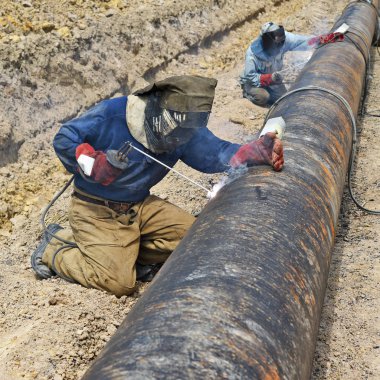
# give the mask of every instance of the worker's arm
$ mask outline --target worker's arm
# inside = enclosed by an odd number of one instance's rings
[[[78,146],[86,142],[90,143],[95,140],[98,127],[102,122],[104,118],[104,108],[101,103],[100,103],[78,118],[74,119],[63,124],[59,131],[54,138],[53,145],[56,153],[58,157],[67,170],[73,174],[77,173],[78,164],[76,158],[76,150]]]
[[[291,50],[299,51],[303,51],[311,49],[309,48],[314,48],[327,43],[333,43],[337,41],[342,41],[344,38],[344,34],[337,32],[320,35],[313,37],[304,35],[300,35],[286,32],[286,38],[284,47],[284,51],[293,51]]]
[[[92,180],[105,186],[111,184],[128,166],[128,161],[120,160],[117,158],[118,154],[116,150],[108,150],[106,154],[102,151],[96,151],[89,143],[83,143],[76,147],[76,159],[80,168],[76,168],[81,171],[85,179],[91,178]]]
[[[344,33],[338,32],[333,32],[326,34],[317,36],[312,38],[308,41],[308,45],[312,47],[317,48],[321,46],[329,43],[333,43],[339,41],[343,41],[345,37]]]
[[[259,63],[256,56],[254,54],[251,49],[251,47],[250,46],[247,50],[245,58],[245,65],[243,74],[240,78],[240,82],[243,84],[247,83],[254,87],[260,87],[262,86],[260,81],[261,75],[259,72]]]
[[[225,171],[229,169],[229,162],[232,157],[240,147],[240,145],[223,140],[217,137],[207,128],[200,128],[194,137],[182,148],[182,152],[180,158],[184,163],[197,170],[206,173],[216,173]]]
[[[271,165],[276,172],[282,170],[284,163],[283,146],[281,141],[274,132],[267,132],[266,134],[251,142],[241,146],[234,156],[230,159],[230,165],[234,168],[240,166]]]
[[[286,32],[286,36],[284,46],[283,48],[284,52],[291,51],[303,51],[310,50],[311,46],[310,47],[309,41],[313,38],[312,36],[295,34],[288,32]]]
[[[247,51],[246,56],[244,73],[240,78],[240,82],[243,84],[247,83],[254,87],[267,87],[273,84],[278,84],[282,82],[281,74],[275,73],[264,73],[259,69],[264,63],[260,63],[258,59],[252,51],[250,47]]]

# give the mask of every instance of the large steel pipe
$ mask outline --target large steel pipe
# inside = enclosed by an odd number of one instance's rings
[[[304,90],[293,93],[279,102],[270,117],[283,116],[287,125],[285,140],[286,167],[280,174],[266,167],[250,169],[248,173],[223,188],[204,210],[177,249],[85,375],[85,379],[306,379],[310,377],[319,322],[352,142],[352,121],[349,110],[356,114],[359,106],[369,48],[375,30],[377,1],[371,3],[355,2],[347,7],[339,21],[355,27],[355,31],[345,41],[327,45],[316,50],[293,89],[314,85],[322,90]]]

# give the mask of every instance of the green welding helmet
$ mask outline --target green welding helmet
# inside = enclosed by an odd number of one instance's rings
[[[155,153],[169,152],[186,143],[191,139],[199,128],[206,127],[208,122],[215,94],[215,89],[217,82],[215,79],[197,76],[174,76],[166,79],[162,81],[156,82],[141,90],[136,91],[133,95],[143,98],[146,104],[144,111],[144,127],[147,147]]]

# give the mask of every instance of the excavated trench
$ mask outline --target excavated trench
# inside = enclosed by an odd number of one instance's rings
[[[24,141],[28,142],[25,151],[30,151],[30,146],[37,145],[36,150],[40,150],[41,140],[64,121],[71,119],[104,98],[130,93],[135,88],[143,85],[152,80],[174,62],[182,61],[185,56],[196,57],[231,35],[271,9],[279,8],[284,1],[275,0],[262,5],[259,1],[248,4],[224,1],[206,2],[196,5],[174,7],[170,12],[166,8],[160,18],[151,11],[147,13],[141,26],[138,22],[142,17],[139,8],[132,10],[130,19],[126,22],[121,15],[114,15],[115,20],[111,23],[107,17],[102,24],[98,21],[92,25],[79,36],[74,33],[71,39],[60,39],[58,35],[28,35],[21,41],[23,45],[14,47],[0,42],[0,54],[8,55],[9,59],[4,60],[0,83],[3,87],[5,96],[0,107],[0,124],[6,127],[0,129],[0,141],[4,141],[0,149],[0,168],[5,167],[6,178],[8,171],[5,166],[20,161],[19,151],[23,149]],[[11,188],[0,195],[0,228],[11,229],[10,220],[18,215],[22,209],[21,203],[24,199],[13,197],[14,189],[20,184],[14,184],[11,177],[10,186],[5,184],[10,182],[4,180],[4,185]],[[47,45],[44,56],[41,56],[41,45]],[[147,30],[146,34],[136,34],[137,29]],[[29,182],[26,186],[29,193],[34,186]],[[115,30],[115,36],[108,32],[110,26]],[[129,62],[124,67],[120,68],[120,62]],[[153,30],[157,38],[149,38]],[[30,161],[31,157],[23,157],[22,161]],[[36,191],[40,191],[43,186],[37,185]],[[34,151],[33,160],[38,155]]]
[[[210,128],[223,138],[241,142],[250,137],[261,127],[266,111],[253,106],[242,98],[236,81],[240,71],[245,50],[262,23],[271,19],[280,21],[291,31],[312,34],[328,30],[348,1],[340,0],[333,4],[329,1],[309,2],[298,0],[268,2],[220,1],[158,1],[124,2],[127,6],[119,10],[112,8],[120,0],[100,1],[72,1],[52,2],[50,8],[54,15],[43,33],[32,22],[34,30],[18,40],[17,26],[4,34],[1,28],[5,13],[18,7],[17,3],[5,0],[0,13],[0,62],[8,64],[0,72],[0,87],[4,94],[0,109],[0,139],[3,149],[0,159],[0,238],[3,244],[0,256],[0,263],[4,268],[0,282],[0,361],[0,379],[37,379],[73,380],[81,377],[127,315],[146,288],[142,283],[133,297],[116,298],[92,289],[87,289],[56,279],[38,281],[31,270],[29,260],[40,236],[39,216],[53,194],[70,178],[57,160],[51,146],[51,141],[61,122],[75,116],[103,98],[130,92],[146,80],[160,79],[164,76],[186,73],[218,77],[219,81]],[[369,349],[377,344],[362,326],[375,326],[370,317],[375,304],[360,303],[362,293],[369,295],[368,287],[357,294],[356,289],[371,280],[376,285],[376,280],[366,271],[367,278],[357,276],[369,263],[363,260],[371,242],[366,240],[361,248],[355,244],[367,234],[366,230],[352,237],[354,227],[347,228],[347,221],[352,214],[346,215],[344,228],[338,232],[338,255],[333,261],[338,267],[328,287],[329,293],[314,365],[313,379],[375,379],[375,351]],[[194,212],[206,204],[203,194],[170,175],[154,192],[190,212]],[[52,222],[66,223],[69,194],[64,194],[51,213]],[[218,179],[200,174],[180,164],[180,170],[208,187]],[[66,21],[70,34],[64,36],[60,15],[70,13],[73,20],[75,13],[85,12],[74,22]],[[341,274],[341,255],[345,258],[355,257],[356,267]],[[352,239],[350,253],[342,255],[344,239]],[[105,5],[109,5],[107,17],[96,15],[92,4],[100,4],[96,12],[102,13]],[[49,1],[34,0],[35,6]],[[20,10],[21,16],[32,7]],[[359,336],[364,345],[353,338]]]
[[[3,122],[11,132],[5,135],[2,127],[0,131],[1,150],[0,155],[0,167],[17,160],[19,150],[25,139],[43,133],[66,120],[70,119],[104,98],[112,97],[116,94],[127,94],[142,78],[147,81],[151,80],[157,73],[163,70],[174,60],[185,54],[196,54],[201,49],[205,49],[266,11],[268,5],[280,6],[283,0],[276,0],[264,6],[254,3],[245,7],[246,13],[231,12],[231,6],[228,1],[216,1],[200,6],[200,10],[187,11],[174,15],[169,12],[164,19],[148,14],[143,23],[144,29],[158,34],[155,44],[149,42],[149,36],[143,37],[137,35],[136,31],[139,27],[133,21],[127,26],[120,15],[113,27],[118,38],[117,61],[132,62],[132,66],[117,73],[115,65],[101,65],[99,61],[108,59],[112,36],[106,31],[94,32],[88,36],[80,37],[66,45],[57,40],[57,36],[52,36],[51,45],[57,44],[61,49],[48,48],[48,59],[41,61],[35,50],[39,43],[46,43],[46,36],[38,37],[38,42],[30,37],[30,47],[26,44],[17,52],[14,60],[4,61],[1,85],[6,93],[11,93],[1,106]],[[34,65],[34,60],[39,60],[42,64],[37,75],[30,75],[30,65]],[[0,39],[0,50],[7,54],[6,45],[1,46]],[[210,17],[220,18],[219,22],[212,23]],[[25,93],[32,98],[24,103]],[[132,27],[130,32],[122,31],[123,28]],[[108,77],[109,83],[103,83],[104,76]],[[73,103],[72,95],[79,100]],[[68,87],[73,87],[75,91],[69,91]],[[117,55],[112,48],[111,54]],[[38,100],[34,99],[37,92]],[[26,52],[31,46],[31,52]],[[184,30],[190,31],[187,35]]]
[[[5,188],[0,198],[0,229],[11,230],[10,220],[22,213],[24,197],[14,197],[15,188],[26,187],[26,191],[33,198],[36,191],[41,191],[42,185],[15,183],[9,174],[8,164],[26,162],[29,168],[44,144],[40,142],[63,122],[76,116],[102,99],[117,95],[128,94],[134,87],[144,85],[171,64],[185,55],[196,55],[222,39],[272,6],[278,6],[283,2],[275,0],[264,5],[254,2],[248,5],[238,2],[222,1],[180,4],[156,14],[151,9],[142,15],[139,7],[131,9],[127,21],[121,12],[111,18],[98,19],[80,34],[74,29],[71,38],[63,38],[58,33],[29,33],[17,44],[4,43],[4,39],[0,41],[0,55],[8,56],[3,61],[0,81],[4,94],[0,108],[0,168],[4,167],[3,183]],[[26,151],[27,155],[20,158],[20,150]],[[111,28],[115,33],[108,33]]]
[[[202,40],[191,46],[186,50],[182,51],[170,59],[155,67],[149,69],[141,76],[148,82],[153,80],[159,72],[164,71],[173,60],[178,60],[181,55],[199,55],[200,50],[206,50],[212,47],[215,42],[220,42],[232,32],[239,30],[239,28],[245,24],[250,22],[255,19],[256,19],[259,14],[265,12],[265,7],[261,7],[251,14],[242,20],[234,23],[230,26],[222,30],[216,32],[211,35],[207,36]],[[282,1],[276,1],[274,4],[279,7]]]

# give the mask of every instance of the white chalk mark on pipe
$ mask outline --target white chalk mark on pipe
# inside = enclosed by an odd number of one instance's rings
[[[277,118],[272,118],[267,121],[265,125],[260,134],[260,137],[264,135],[269,132],[273,132],[276,133],[278,138],[282,140],[285,131],[286,125],[284,119],[281,117],[275,117]]]

